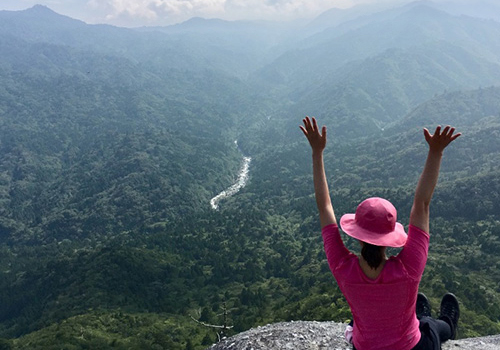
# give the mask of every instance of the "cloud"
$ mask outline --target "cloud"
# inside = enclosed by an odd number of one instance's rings
[[[108,22],[120,22],[120,19],[125,20],[132,20],[149,23],[168,22],[182,20],[195,16],[214,16],[219,15],[224,12],[224,6],[225,0],[91,0],[86,4],[95,12],[106,13],[105,20]]]
[[[301,18],[310,18],[333,7],[345,8],[361,4],[375,4],[392,3],[400,5],[413,0],[0,0],[0,9],[19,10],[27,8],[37,4],[43,4],[59,13],[83,20],[88,23],[105,23],[128,27],[148,25],[167,25],[184,21],[192,17],[219,18],[228,20],[249,19],[287,20]],[[498,0],[432,0],[434,2],[448,5],[452,3],[459,9],[464,9],[459,13],[470,11],[471,7],[465,7],[466,4],[470,6],[477,3],[489,3],[493,6],[498,5]]]
[[[88,0],[87,5],[94,13],[106,13],[102,18],[103,21],[119,25],[123,23],[138,22],[149,24],[164,24],[182,21],[195,16],[211,18],[216,17],[230,20],[237,19],[289,19],[314,15],[333,6],[345,7],[354,0]]]
[[[60,13],[92,23],[105,23],[123,26],[166,25],[183,21],[196,16],[208,18],[219,18],[228,20],[251,19],[285,20],[315,16],[321,12],[333,7],[348,7],[358,3],[390,0],[0,0],[0,9],[24,9],[38,3],[43,4]]]
[[[288,19],[313,16],[327,9],[334,7],[344,7],[352,1],[348,0],[226,0],[225,5],[226,13],[236,16],[241,19],[249,17],[267,19]]]

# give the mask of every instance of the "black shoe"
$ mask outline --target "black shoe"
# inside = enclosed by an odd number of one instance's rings
[[[440,313],[439,319],[441,319],[449,323],[451,327],[451,340],[455,339],[459,316],[460,316],[459,304],[457,299],[454,294],[450,293],[446,293],[441,302]]]
[[[418,319],[420,319],[423,317],[431,317],[431,306],[428,299],[425,295],[425,294],[419,292],[417,296],[416,307],[416,314]]]

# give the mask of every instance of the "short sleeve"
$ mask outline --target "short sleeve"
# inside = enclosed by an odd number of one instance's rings
[[[330,224],[323,227],[322,232],[324,247],[327,259],[330,269],[333,273],[340,264],[342,260],[350,254],[349,250],[345,246],[340,236],[340,233],[337,224]]]
[[[421,278],[424,271],[428,255],[429,239],[429,234],[416,226],[410,225],[408,231],[408,239],[402,250],[398,255],[398,259],[402,262],[410,276],[414,278]]]

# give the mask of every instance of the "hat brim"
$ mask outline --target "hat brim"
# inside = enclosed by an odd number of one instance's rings
[[[405,245],[407,239],[407,235],[402,224],[396,222],[394,230],[383,234],[373,232],[358,226],[355,220],[355,214],[346,214],[341,217],[340,224],[342,230],[348,235],[361,241],[378,246],[397,247],[401,247]]]

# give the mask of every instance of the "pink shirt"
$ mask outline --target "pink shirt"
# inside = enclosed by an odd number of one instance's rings
[[[353,342],[357,350],[383,350],[410,350],[420,341],[419,322],[416,317],[415,310],[418,286],[426,264],[429,242],[429,234],[414,226],[410,225],[408,231],[408,239],[403,249],[397,256],[389,258],[379,276],[373,280],[367,277],[362,270],[359,264],[358,256],[350,252],[345,246],[341,238],[337,225],[333,224],[325,226],[322,230],[325,251],[330,268],[341,290],[350,306],[354,321]]]

